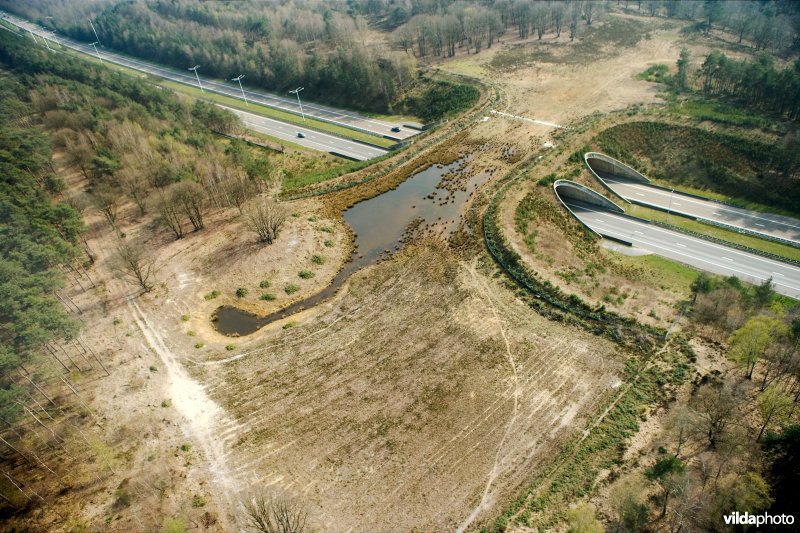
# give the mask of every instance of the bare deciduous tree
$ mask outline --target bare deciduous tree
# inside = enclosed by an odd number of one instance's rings
[[[198,231],[204,228],[203,216],[207,201],[207,196],[202,186],[194,182],[185,181],[179,183],[174,186],[172,193],[174,199],[178,204],[183,212],[189,219],[195,231]]]
[[[281,205],[270,199],[257,199],[244,210],[244,218],[246,226],[256,233],[261,241],[270,244],[276,239],[280,228],[286,220],[288,214],[285,208]]]
[[[263,533],[301,533],[306,531],[307,514],[297,502],[281,498],[274,498],[267,501],[264,496],[258,495],[245,505],[246,512],[254,529]]]
[[[99,186],[95,187],[91,194],[91,197],[94,204],[102,213],[112,227],[116,229],[118,204],[119,200],[119,195],[110,185],[102,184]]]
[[[116,256],[113,258],[112,267],[125,276],[131,279],[145,292],[149,292],[154,286],[151,280],[154,269],[154,261],[152,257],[141,243],[124,241],[118,245]]]
[[[180,213],[178,204],[171,195],[164,195],[159,201],[156,208],[159,215],[158,222],[169,228],[175,235],[176,239],[181,239],[184,234],[182,226]]]
[[[141,215],[144,215],[146,211],[146,200],[151,187],[148,177],[139,169],[135,168],[125,167],[118,171],[116,177],[123,191],[132,199],[139,209]]]

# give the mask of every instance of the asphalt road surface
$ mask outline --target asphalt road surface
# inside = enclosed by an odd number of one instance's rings
[[[670,192],[641,183],[637,183],[611,174],[600,172],[601,176],[611,189],[622,197],[635,202],[657,207],[697,218],[704,219],[766,235],[800,243],[800,220],[784,216],[743,209],[729,206],[712,201],[695,198],[676,191]]]
[[[601,235],[620,239],[658,255],[681,262],[700,269],[726,276],[736,276],[740,279],[758,284],[771,277],[776,292],[795,298],[800,298],[800,268],[778,261],[741,251],[635,220],[576,201],[568,201],[567,205],[582,222]]]
[[[221,107],[238,115],[246,127],[259,132],[265,133],[280,139],[293,142],[316,150],[334,153],[358,160],[368,160],[386,154],[387,150],[360,143],[310,129],[264,117],[259,115],[220,105]],[[305,137],[301,138],[297,137],[298,133],[302,133]]]
[[[365,132],[394,139],[399,141],[418,134],[418,130],[404,127],[401,123],[396,123],[375,119],[350,111],[304,102],[302,108],[306,116],[361,130]],[[99,55],[103,60],[176,82],[197,87],[197,80],[193,72],[177,70],[108,51],[99,46]],[[32,23],[3,12],[4,19],[27,32],[31,32],[40,37],[44,35],[64,46],[97,57],[91,43],[81,43],[59,35],[53,38],[49,32]],[[282,97],[245,89],[246,100],[300,115],[300,109],[296,97]],[[242,94],[237,82],[231,81],[223,82],[204,77],[202,64],[198,70],[203,89],[242,100]],[[392,128],[399,128],[400,132],[391,132]],[[233,73],[231,77],[238,76],[239,72]]]

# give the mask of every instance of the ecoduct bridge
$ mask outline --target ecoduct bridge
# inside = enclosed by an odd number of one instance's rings
[[[725,276],[734,276],[752,283],[759,284],[772,277],[775,290],[781,294],[800,299],[800,268],[772,259],[741,251],[705,240],[662,228],[643,220],[626,215],[621,207],[598,193],[578,183],[568,180],[559,180],[554,183],[554,192],[561,203],[589,230],[603,237],[648,251],[667,258],[704,270]]]

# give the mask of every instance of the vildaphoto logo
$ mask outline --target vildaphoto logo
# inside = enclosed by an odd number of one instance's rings
[[[778,515],[771,515],[767,513],[759,514],[755,514],[734,512],[727,515],[722,515],[726,525],[754,525],[757,527],[765,525],[792,525],[795,521],[793,515],[788,515],[784,514]]]

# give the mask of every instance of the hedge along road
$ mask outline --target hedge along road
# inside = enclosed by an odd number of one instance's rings
[[[283,122],[219,104],[216,105],[239,116],[246,127],[262,133],[316,150],[323,151],[345,156],[352,159],[363,161],[382,156],[386,154],[388,150],[374,146],[364,144],[296,125]],[[299,137],[297,133],[302,133],[305,137]]]
[[[624,179],[614,175],[600,172],[603,179],[614,192],[625,199],[642,205],[653,206],[665,210],[715,222],[720,224],[790,241],[800,245],[800,220],[780,215],[759,212],[725,205],[717,202],[683,194],[677,191],[673,192]]]
[[[564,200],[577,218],[601,235],[621,240],[664,257],[678,261],[703,270],[726,276],[734,276],[758,285],[771,277],[776,292],[800,300],[800,268],[780,262],[661,228],[643,221],[620,215],[579,202]]]
[[[418,130],[407,128],[403,124],[374,119],[354,112],[308,102],[302,104],[302,112],[309,117],[399,141],[418,134]],[[176,82],[197,87],[197,80],[194,74],[173,69],[105,50],[101,50],[99,55],[103,60]],[[35,34],[41,38],[45,37],[65,47],[96,57],[95,49],[89,44],[83,44],[63,36],[54,37],[47,31],[28,21],[0,12],[5,20],[25,31]],[[283,97],[244,89],[248,101],[300,115],[301,111],[296,98]],[[200,76],[203,89],[242,100],[242,93],[237,85],[225,83]],[[401,131],[391,131],[397,127]],[[202,65],[199,70],[202,74]]]

